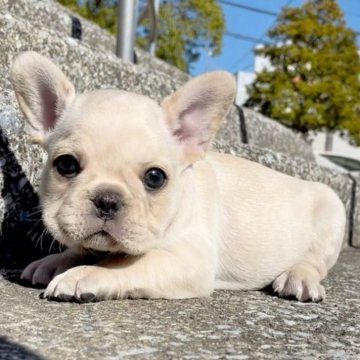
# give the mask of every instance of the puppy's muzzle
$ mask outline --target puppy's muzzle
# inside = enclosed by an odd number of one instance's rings
[[[113,220],[117,215],[122,207],[122,203],[120,197],[117,193],[107,191],[103,191],[96,194],[91,200],[94,204],[95,212],[97,217],[103,220]]]

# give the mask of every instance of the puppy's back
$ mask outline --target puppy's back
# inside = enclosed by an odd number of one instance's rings
[[[327,186],[323,184],[301,180],[270,169],[257,163],[245,159],[223,154],[209,153],[206,160],[213,170],[215,175],[218,188],[222,229],[219,239],[219,253],[221,261],[219,265],[219,277],[238,279],[237,286],[241,288],[260,288],[271,282],[274,278],[297,262],[301,260],[311,247],[320,248],[324,247],[323,254],[329,268],[334,264],[338,255],[344,235],[345,219],[344,207],[337,195]]]

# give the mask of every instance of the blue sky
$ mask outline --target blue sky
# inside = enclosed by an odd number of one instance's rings
[[[191,73],[195,75],[200,73],[217,69],[224,69],[233,72],[240,70],[252,71],[254,61],[253,48],[255,44],[247,41],[235,39],[228,36],[224,36],[223,41],[222,52],[220,56],[214,57],[209,56],[204,52],[199,60],[192,68]],[[231,32],[239,33],[259,39],[260,38],[266,39],[266,32],[274,23],[275,17],[264,14],[252,12],[244,9],[236,8],[226,5],[222,5],[226,21],[226,29]],[[290,2],[290,6],[298,6],[302,4],[303,0],[231,0],[231,2],[267,10],[278,13],[284,5]],[[344,14],[347,25],[356,31],[360,32],[360,0],[337,0]],[[358,44],[360,48],[360,36],[358,36]]]

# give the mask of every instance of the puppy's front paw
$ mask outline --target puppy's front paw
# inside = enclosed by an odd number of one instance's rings
[[[282,297],[288,297],[293,296],[300,301],[308,301],[319,302],[325,298],[325,292],[324,288],[319,281],[319,276],[316,269],[315,269],[310,265],[300,264],[281,274],[272,284],[273,290]]]
[[[44,294],[44,297],[51,300],[66,301],[92,302],[97,301],[118,298],[120,293],[114,277],[110,269],[97,266],[77,266],[55,277],[48,286]]]
[[[24,270],[21,275],[21,280],[28,282],[36,286],[44,287],[49,284],[53,277],[78,264],[79,260],[79,256],[71,252],[71,250],[67,250],[64,252],[59,254],[55,254],[49,255],[39,260],[33,262],[28,265]]]

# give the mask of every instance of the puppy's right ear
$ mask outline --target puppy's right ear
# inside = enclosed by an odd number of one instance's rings
[[[13,66],[11,77],[17,99],[20,107],[27,121],[27,130],[31,136],[32,142],[42,144],[48,132],[52,129],[63,112],[73,99],[75,95],[75,91],[72,84],[58,67],[47,58],[35,52],[26,52],[19,55],[16,59]]]

